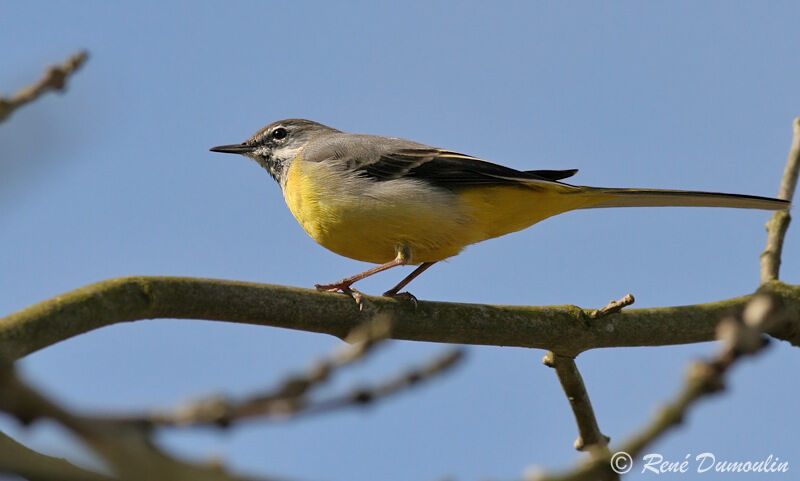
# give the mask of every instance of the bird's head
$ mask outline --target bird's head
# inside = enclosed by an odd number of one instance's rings
[[[310,141],[314,140],[339,131],[313,121],[302,119],[288,119],[275,122],[259,130],[249,138],[240,144],[223,145],[211,148],[212,152],[233,153],[244,155],[254,160],[264,167],[277,182],[283,187],[286,172],[292,161]]]

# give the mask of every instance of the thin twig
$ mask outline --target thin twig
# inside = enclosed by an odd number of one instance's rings
[[[113,422],[147,427],[212,425],[226,427],[234,423],[255,418],[262,419],[296,417],[322,413],[333,410],[366,405],[408,389],[447,371],[462,359],[463,350],[455,349],[433,359],[419,368],[412,368],[374,386],[356,388],[346,393],[319,400],[311,400],[306,395],[292,396],[259,396],[239,402],[216,397],[189,403],[172,412],[168,411],[146,416],[119,414],[104,418]]]
[[[345,339],[349,343],[344,348],[339,349],[328,358],[313,363],[305,372],[289,377],[276,388],[241,401],[236,401],[217,396],[189,402],[171,411],[159,412],[142,416],[115,416],[116,421],[152,426],[212,424],[224,427],[234,422],[255,417],[290,416],[313,408],[308,396],[313,389],[322,385],[344,366],[363,359],[378,345],[390,335],[392,324],[388,316],[380,315],[358,327]]]
[[[353,406],[362,406],[374,403],[385,398],[418,385],[448,371],[462,360],[464,355],[463,349],[456,348],[447,351],[439,355],[417,368],[410,369],[374,386],[355,389],[343,395],[313,403],[305,410],[297,413],[301,415],[321,413]]]
[[[24,105],[35,100],[43,94],[49,91],[64,91],[67,78],[77,70],[88,58],[88,53],[84,50],[71,56],[60,65],[52,66],[47,69],[44,76],[37,82],[20,90],[10,97],[0,97],[0,123],[6,120],[15,110]]]
[[[126,426],[147,431],[155,427],[172,426],[211,425],[227,427],[234,423],[254,418],[282,418],[319,413],[351,406],[365,405],[412,387],[453,367],[463,356],[462,350],[457,349],[438,357],[418,368],[406,370],[395,377],[374,386],[354,389],[347,393],[317,400],[311,398],[312,391],[330,379],[345,366],[364,359],[378,345],[388,337],[391,331],[391,323],[387,315],[379,314],[372,320],[358,327],[345,339],[349,343],[343,348],[338,349],[329,357],[314,363],[302,373],[290,376],[275,388],[239,401],[217,396],[187,402],[174,409],[157,411],[150,414],[126,414],[106,415],[101,418],[104,423],[119,426]]]
[[[779,273],[783,243],[791,218],[789,211],[776,211],[766,225],[768,235],[765,249],[761,255],[761,283],[779,279]],[[784,173],[779,190],[778,198],[791,201],[796,187],[800,170],[800,118],[795,118],[793,124],[793,138]]]
[[[604,451],[610,439],[600,431],[590,399],[581,375],[577,368],[574,359],[568,356],[559,355],[551,351],[547,353],[543,359],[544,364],[555,369],[559,380],[572,409],[578,428],[579,434],[574,444],[575,449],[582,451],[587,450],[594,452],[598,450]]]

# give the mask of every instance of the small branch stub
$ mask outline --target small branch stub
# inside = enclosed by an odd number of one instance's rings
[[[603,308],[592,311],[589,316],[592,319],[597,319],[619,312],[624,308],[631,305],[636,301],[633,295],[629,293],[619,300],[615,301],[611,301],[605,306]]]

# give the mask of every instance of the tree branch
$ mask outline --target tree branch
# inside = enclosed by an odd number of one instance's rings
[[[789,211],[776,211],[766,225],[768,233],[766,247],[761,256],[761,283],[778,279],[783,243],[791,218]],[[778,198],[786,200],[792,200],[798,179],[798,173],[800,169],[800,118],[796,118],[793,123],[793,138],[784,173],[779,190]]]
[[[237,420],[274,415],[322,413],[350,406],[363,406],[417,385],[450,369],[462,358],[462,350],[456,349],[434,359],[419,368],[407,370],[400,375],[366,388],[355,389],[344,394],[317,401],[311,400],[307,395],[312,388],[321,384],[340,368],[362,359],[388,336],[392,324],[384,315],[356,328],[347,340],[352,343],[326,359],[314,364],[306,373],[291,377],[270,393],[240,402],[225,402],[215,398],[189,403],[176,411],[144,416],[75,415],[43,396],[18,377],[12,365],[0,361],[0,410],[9,413],[25,424],[44,418],[55,420],[71,431],[107,462],[116,477],[109,477],[78,468],[64,461],[38,454],[0,434],[0,471],[20,474],[37,481],[65,479],[95,481],[158,479],[204,481],[245,481],[245,479],[225,472],[221,467],[184,462],[166,455],[151,442],[150,428],[161,426],[211,424],[227,426]]]
[[[722,342],[720,352],[710,360],[690,363],[683,388],[673,400],[657,411],[652,420],[626,442],[579,465],[573,470],[561,475],[552,476],[540,475],[529,477],[527,481],[594,481],[600,479],[609,479],[629,471],[637,457],[651,443],[671,428],[681,423],[689,410],[698,400],[723,390],[725,386],[725,376],[734,364],[745,356],[753,355],[762,350],[768,343],[768,339],[760,335],[764,327],[780,322],[785,313],[780,310],[778,303],[769,295],[757,295],[747,306],[741,318],[726,317],[718,325],[716,337]]]
[[[303,373],[289,377],[276,388],[240,401],[235,401],[218,396],[187,402],[176,409],[158,411],[144,415],[116,414],[106,418],[111,421],[150,428],[163,426],[212,425],[227,427],[233,423],[255,418],[287,417],[321,413],[353,406],[364,406],[417,385],[450,369],[462,358],[463,352],[458,349],[439,356],[419,368],[405,370],[399,375],[371,387],[361,387],[340,395],[317,400],[311,398],[311,391],[329,379],[346,365],[361,360],[389,335],[392,323],[384,316],[378,316],[353,331],[346,340],[349,344],[328,358],[314,363]]]
[[[742,310],[740,317],[727,316],[717,325],[716,336],[722,343],[722,348],[717,357],[709,361],[691,363],[684,387],[674,401],[659,411],[652,421],[612,454],[608,448],[593,450],[591,460],[560,476],[535,476],[535,480],[585,480],[612,479],[629,471],[636,456],[649,444],[682,421],[691,406],[700,399],[723,389],[724,376],[733,364],[744,355],[754,354],[766,346],[768,340],[760,334],[780,331],[796,341],[798,316],[796,311],[786,312],[784,303],[771,292],[775,286],[786,286],[777,280],[783,241],[789,221],[788,212],[777,212],[767,224],[768,236],[767,247],[761,255],[761,287]],[[565,374],[558,374],[571,403],[581,434],[585,429],[593,436],[600,435],[583,383],[573,361],[562,368]],[[778,197],[791,201],[797,182],[800,153],[800,117],[794,120],[794,136]],[[605,315],[627,300],[623,299],[592,313],[594,318]],[[545,359],[546,364],[563,360],[549,352]],[[580,435],[576,445],[582,440]]]
[[[40,419],[52,419],[68,429],[105,461],[116,477],[125,481],[157,479],[176,481],[255,481],[251,478],[227,473],[221,465],[185,462],[167,455],[158,449],[139,427],[106,420],[99,417],[83,416],[72,413],[53,402],[35,390],[18,377],[11,366],[0,363],[0,409],[14,416],[22,423],[31,423]],[[57,480],[62,478],[43,477],[39,479]]]
[[[543,363],[549,367],[554,368],[571,407],[578,427],[579,434],[574,444],[575,449],[582,451],[586,450],[599,451],[607,451],[606,447],[610,438],[601,432],[596,419],[589,396],[580,373],[573,358],[557,354],[550,351],[544,356]]]
[[[44,76],[34,84],[20,90],[10,98],[0,97],[0,123],[6,120],[15,110],[24,105],[35,100],[43,94],[49,91],[64,91],[66,84],[66,79],[80,67],[85,62],[88,57],[88,53],[84,50],[73,55],[60,65],[52,66],[48,68]]]
[[[561,355],[549,350],[542,360],[545,365],[554,369],[572,410],[578,429],[578,436],[574,444],[575,449],[582,451],[589,451],[594,458],[607,456],[609,452],[607,446],[610,438],[601,432],[596,418],[588,392],[573,357]],[[618,301],[612,301],[602,308],[592,311],[589,315],[590,319],[595,320],[620,312],[624,308],[634,303],[634,296],[628,294]],[[610,481],[620,478],[612,473],[604,478]]]
[[[740,312],[751,295],[699,305],[644,309],[631,309],[596,320],[589,319],[589,311],[573,306],[500,306],[422,301],[418,307],[397,300],[364,296],[370,304],[361,314],[350,297],[305,289],[244,282],[176,277],[142,277],[111,278],[52,298],[0,319],[0,357],[15,360],[39,349],[88,331],[121,322],[158,318],[202,319],[264,325],[330,334],[342,338],[363,321],[382,311],[390,313],[394,322],[392,338],[447,343],[528,347],[547,349],[570,357],[589,349],[603,347],[672,345],[713,340],[716,321],[727,314]],[[781,300],[792,322],[783,323],[768,332],[775,337],[800,346],[800,288],[775,281],[762,285],[761,290],[772,293]]]

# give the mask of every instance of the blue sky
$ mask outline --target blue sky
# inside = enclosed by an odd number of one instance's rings
[[[369,265],[339,257],[315,244],[293,220],[268,173],[243,158],[209,153],[210,146],[239,142],[267,123],[287,117],[307,117],[347,131],[398,136],[471,154],[521,169],[581,169],[573,183],[602,186],[681,188],[774,196],[783,170],[794,117],[800,115],[797,6],[794,2],[749,3],[715,2],[402,2],[170,2],[14,2],[6,3],[0,25],[0,89],[5,95],[39,77],[44,67],[83,47],[92,55],[63,96],[50,95],[16,112],[0,129],[0,313],[7,313],[93,281],[131,274],[203,276],[309,287],[358,272]],[[331,480],[359,479],[512,478],[529,466],[565,467],[576,459],[574,421],[553,372],[540,364],[544,350],[470,347],[468,360],[449,377],[371,408],[292,422],[261,422],[223,432],[205,429],[168,431],[158,439],[165,448],[200,460],[215,455],[242,472]],[[691,304],[747,294],[756,288],[767,212],[678,208],[580,211],[553,218],[524,231],[468,248],[458,257],[436,265],[410,286],[419,299],[505,304],[573,304],[594,308],[632,291],[639,307]],[[317,334],[210,322],[157,320],[110,327],[58,344],[23,360],[23,373],[40,388],[74,409],[133,408],[168,405],[212,391],[243,395],[277,381],[339,345],[337,339]],[[727,393],[697,405],[686,424],[651,447],[669,460],[708,451],[731,461],[775,455],[800,467],[795,433],[798,357],[787,345],[776,343],[764,356],[733,371]],[[595,350],[577,358],[604,432],[618,442],[648,418],[656,405],[676,392],[687,361],[715,351],[711,343],[678,347]],[[435,344],[394,342],[367,365],[343,376],[334,389],[387,375],[444,348]],[[56,429],[43,425],[28,431],[0,416],[0,428],[33,447],[58,455],[73,455]],[[795,284],[800,266],[796,225],[790,227],[781,278]],[[366,293],[381,293],[407,273],[397,270],[358,284]]]

